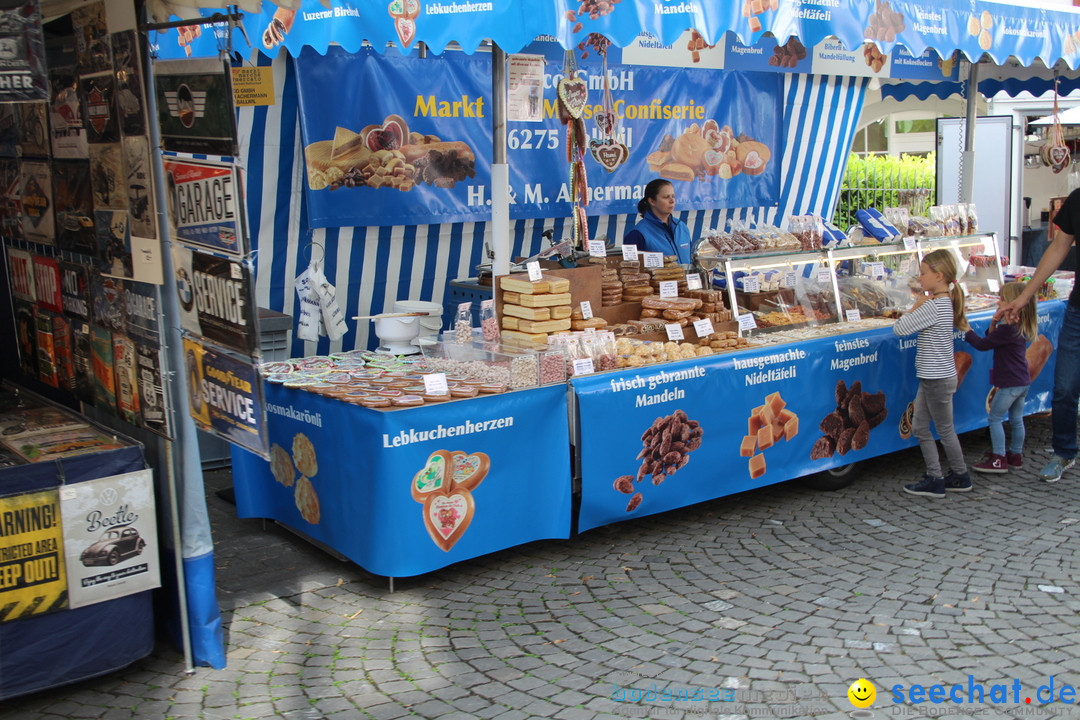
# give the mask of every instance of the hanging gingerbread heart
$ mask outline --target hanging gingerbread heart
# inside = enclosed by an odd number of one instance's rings
[[[611,173],[628,159],[629,152],[626,145],[612,140],[612,141],[598,143],[594,140],[590,147],[591,152],[594,158],[607,172]]]
[[[613,136],[615,132],[616,120],[615,114],[611,111],[604,110],[595,114],[593,119],[596,125],[603,137],[608,138]]]
[[[588,97],[588,88],[586,82],[580,78],[573,78],[563,77],[559,82],[557,88],[558,97],[569,115],[575,119],[580,118],[587,103]]]
[[[1071,157],[1071,152],[1067,146],[1062,145],[1050,147],[1048,154],[1050,161],[1050,166],[1054,173],[1060,173],[1068,167]]]
[[[403,17],[399,17],[395,19],[395,28],[403,48],[409,48],[416,36],[416,25],[414,20]]]

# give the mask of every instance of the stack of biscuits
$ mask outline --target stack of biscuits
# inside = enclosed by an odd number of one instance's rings
[[[686,291],[683,295],[687,297],[698,299],[703,302],[697,314],[702,318],[711,320],[714,324],[731,321],[732,317],[731,311],[727,309],[723,302],[721,291],[699,289]]]
[[[504,338],[546,344],[548,334],[571,330],[571,302],[570,283],[568,279],[548,276],[538,281],[529,281],[527,274],[513,274],[499,278],[502,302],[500,313]]]
[[[650,282],[653,292],[660,293],[660,282],[675,281],[678,283],[678,291],[680,295],[684,295],[688,288],[686,278],[686,271],[678,263],[678,258],[675,256],[664,256],[664,263],[663,267],[646,269],[650,276]]]
[[[618,269],[611,267],[605,267],[602,271],[601,298],[601,306],[606,307],[617,305],[623,302],[624,285],[620,279]]]
[[[642,298],[652,294],[651,277],[648,273],[641,271],[640,260],[622,260],[619,267],[620,278],[623,284],[623,302],[639,302]]]

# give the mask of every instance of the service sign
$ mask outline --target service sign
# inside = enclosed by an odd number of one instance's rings
[[[62,552],[63,532],[57,489],[51,489],[0,498],[0,517],[4,518],[4,530],[0,537],[0,622],[53,612],[68,607],[68,598],[64,557]]]
[[[239,218],[239,185],[234,166],[197,162],[165,158],[164,162],[174,239],[188,243],[235,255],[241,252],[242,231]]]
[[[257,338],[250,271],[247,266],[235,259],[219,257],[174,243],[172,248],[175,274],[174,282],[180,308],[181,326],[185,331],[245,354],[253,353]]]
[[[199,428],[217,435],[229,442],[240,446],[265,458],[270,456],[262,393],[262,387],[255,365],[229,356],[185,336],[184,343],[185,370],[187,374],[189,412]]]
[[[164,148],[170,151],[234,156],[236,143],[235,114],[232,102],[231,72],[226,72],[226,64],[216,59],[194,59],[174,61],[159,61],[154,64],[155,87],[157,94],[158,116]]]
[[[66,485],[60,491],[60,507],[63,524],[64,554],[68,570],[67,585],[70,607],[76,608],[160,587],[160,573],[152,471],[147,469],[135,472]]]

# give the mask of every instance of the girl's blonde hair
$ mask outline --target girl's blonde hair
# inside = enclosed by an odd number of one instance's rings
[[[1034,295],[1029,300],[1018,312],[1018,320],[1016,324],[1019,330],[1029,342],[1034,340],[1038,333],[1037,310],[1037,303]],[[1006,284],[1001,288],[1000,297],[1003,302],[1010,303],[1016,300],[1021,294],[1027,283],[1015,281]]]
[[[965,315],[965,295],[957,280],[959,268],[955,254],[948,249],[942,248],[933,251],[924,256],[923,260],[933,272],[938,272],[942,274],[949,287],[949,294],[952,301],[953,311],[953,323],[955,328],[967,331],[970,327]]]

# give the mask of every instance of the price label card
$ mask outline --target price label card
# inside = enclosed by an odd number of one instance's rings
[[[573,373],[575,376],[579,375],[590,374],[595,372],[592,358],[585,358],[581,359],[573,360]]]
[[[590,301],[583,301],[580,303],[580,307],[583,319],[586,320],[590,319],[594,316]]]
[[[687,276],[687,286],[689,290],[697,290],[703,287],[701,276],[697,273],[689,273]]]
[[[740,315],[738,319],[740,330],[749,330],[757,328],[756,321],[752,313],[747,313],[743,315]]]
[[[542,272],[538,261],[528,262],[526,266],[528,274],[529,280],[534,282],[542,279]]]
[[[996,293],[1000,291],[1000,282],[996,279],[991,278],[987,279],[988,291]]]
[[[798,279],[798,275],[794,270],[788,271],[784,274],[783,283],[783,287],[788,288],[795,287],[797,283]]]
[[[857,322],[861,320],[861,312],[857,309],[849,309],[845,311],[845,315],[848,322]]]
[[[682,326],[676,323],[664,325],[669,341],[676,341],[685,339]]]
[[[758,293],[760,290],[760,285],[759,278],[750,276],[747,276],[742,279],[744,292],[751,293]]]
[[[870,264],[871,266],[870,271],[871,277],[876,278],[881,278],[885,276],[885,267],[883,262],[874,262]]]
[[[449,392],[445,373],[431,373],[423,375],[423,378],[426,394],[446,394]]]
[[[625,244],[621,246],[623,259],[627,261],[638,261],[638,251],[637,246]]]
[[[714,333],[714,327],[712,321],[706,318],[701,320],[695,321],[693,325],[695,332],[699,338],[706,337]]]
[[[661,298],[672,298],[678,296],[678,281],[661,281],[659,284],[659,294]]]
[[[640,253],[644,259],[644,268],[659,268],[663,267],[663,254],[659,252],[644,252]]]
[[[832,280],[832,273],[830,269],[825,268],[818,270],[816,276],[819,283],[827,284],[831,284]]]
[[[596,328],[594,327],[588,327],[583,330],[584,335],[585,334],[595,334],[596,332]]]
[[[590,256],[603,258],[607,255],[605,242],[601,240],[590,240],[588,243],[588,251]]]
[[[914,251],[917,249],[916,242],[914,236],[905,236],[903,239],[904,249],[910,251]]]

